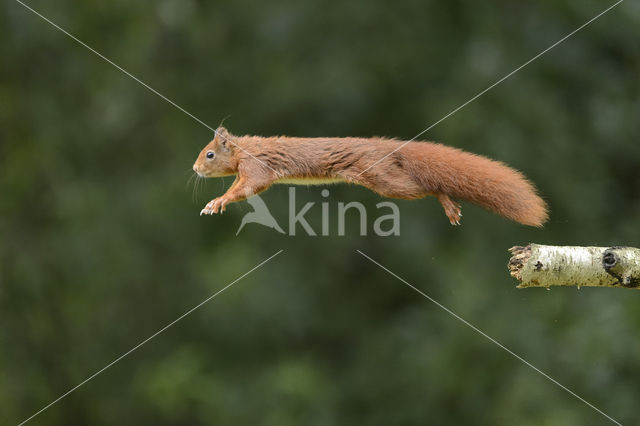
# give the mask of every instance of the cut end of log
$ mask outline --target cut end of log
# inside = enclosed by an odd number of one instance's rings
[[[522,271],[526,262],[528,261],[531,255],[531,244],[525,246],[512,246],[508,251],[513,255],[510,259],[508,264],[508,268],[510,275],[520,281],[522,280]]]

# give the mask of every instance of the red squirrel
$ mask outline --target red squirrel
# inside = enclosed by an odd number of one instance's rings
[[[497,161],[436,143],[412,141],[398,149],[403,141],[378,137],[372,138],[336,137],[307,138],[279,136],[269,137],[232,135],[224,127],[216,129],[216,136],[200,153],[192,169],[201,177],[218,177],[236,175],[236,179],[226,193],[208,203],[200,214],[212,214],[225,211],[227,203],[237,202],[264,191],[275,183],[302,184],[318,184],[344,182],[362,185],[385,197],[405,199],[417,199],[432,195],[438,199],[452,225],[460,225],[461,209],[455,199],[465,200],[522,224],[541,227],[548,217],[546,203],[537,195],[535,187],[519,172]]]

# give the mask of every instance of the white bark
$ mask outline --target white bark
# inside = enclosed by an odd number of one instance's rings
[[[551,246],[532,244],[525,247],[517,246],[508,249],[512,254],[508,267],[511,275],[520,281],[518,288],[535,287],[566,286],[622,287],[640,289],[640,249],[629,247],[590,247],[568,246]]]

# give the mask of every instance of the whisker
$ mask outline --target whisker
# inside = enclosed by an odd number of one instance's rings
[[[207,181],[205,178],[201,178],[201,180],[200,184],[198,188],[198,193],[197,191],[198,198],[205,190],[205,186],[206,188]]]
[[[195,193],[196,199],[200,199],[204,188],[204,186],[206,183],[206,179],[200,176],[198,176],[198,182],[196,186],[196,190]]]
[[[204,178],[201,180],[203,181],[203,185],[201,187],[202,191],[200,192],[206,192],[209,180]]]
[[[185,189],[188,188],[192,181],[196,175],[194,172],[188,179],[186,182],[185,187]]]
[[[197,202],[197,188],[199,184],[200,180],[200,176],[196,174],[195,176],[194,185],[192,191],[192,202],[195,203]]]

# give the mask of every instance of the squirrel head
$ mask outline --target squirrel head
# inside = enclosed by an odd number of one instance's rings
[[[207,144],[198,156],[196,161],[193,166],[193,170],[199,175],[203,177],[219,177],[234,174],[233,170],[233,153],[235,146],[233,141],[234,137],[223,127],[219,127],[215,132],[215,136],[213,140]]]

